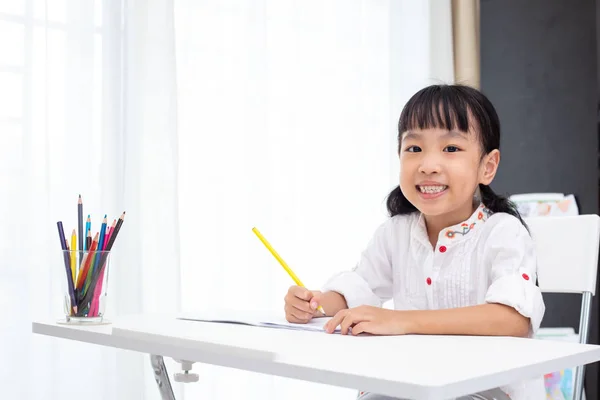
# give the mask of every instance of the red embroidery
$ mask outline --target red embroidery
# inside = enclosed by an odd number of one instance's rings
[[[528,280],[529,280],[529,276],[527,274],[523,273],[522,275],[523,279]]]
[[[443,245],[439,247],[439,251],[442,253],[446,252],[447,249],[445,245],[444,247]]]
[[[428,277],[426,281],[428,285],[431,285],[432,281],[430,277]]]
[[[483,204],[480,206],[476,216],[472,216],[469,220],[464,222],[459,225],[456,225],[446,230],[444,235],[448,238],[452,239],[456,238],[458,234],[464,236],[474,229],[474,228],[479,221],[483,222],[491,213]],[[470,220],[476,218],[475,222]]]

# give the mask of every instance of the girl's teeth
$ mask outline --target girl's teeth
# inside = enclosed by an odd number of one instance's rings
[[[419,186],[420,191],[423,193],[438,193],[446,189],[448,187],[446,186]]]

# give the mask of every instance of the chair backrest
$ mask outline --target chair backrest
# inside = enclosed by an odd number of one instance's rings
[[[538,266],[538,283],[542,292],[565,293],[577,293],[590,292],[595,295],[600,239],[600,217],[596,214],[560,217],[536,217],[524,219],[528,226],[536,247]]]

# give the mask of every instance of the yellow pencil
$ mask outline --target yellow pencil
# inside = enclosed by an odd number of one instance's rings
[[[75,282],[76,278],[76,265],[77,243],[77,238],[75,229],[74,228],[72,234],[71,238],[70,259],[71,265],[71,269],[73,281]]]
[[[297,276],[291,269],[287,264],[264,237],[258,230],[255,226],[252,230],[255,234],[280,264],[289,275],[293,279],[297,286],[304,287],[304,285]],[[317,309],[325,315],[323,308],[320,305]]]

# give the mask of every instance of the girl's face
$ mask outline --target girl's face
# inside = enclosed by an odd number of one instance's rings
[[[499,151],[495,150],[482,157],[482,149],[476,132],[451,131],[438,128],[410,130],[401,134],[400,151],[400,187],[407,200],[426,216],[445,216],[457,223],[468,218],[473,212],[473,197],[479,183],[487,185],[493,180],[499,161]]]

